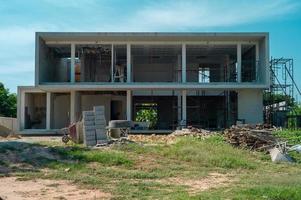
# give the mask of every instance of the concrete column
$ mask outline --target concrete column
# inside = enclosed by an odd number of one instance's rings
[[[76,109],[75,106],[76,106],[75,103],[75,97],[76,99],[75,94],[76,92],[75,91],[71,91],[70,94],[70,123],[72,123],[76,122],[75,109]]]
[[[127,44],[127,82],[130,83],[132,79],[131,76],[132,75],[131,70],[132,72],[131,67],[131,44]]]
[[[260,72],[259,68],[261,64],[260,65],[259,50],[259,45],[257,42],[256,47],[256,72],[255,70],[256,76],[256,82],[260,82],[260,78],[259,73]]]
[[[177,109],[178,117],[177,115],[178,122],[180,122],[182,118],[182,105],[181,107],[182,102],[181,98],[181,94],[178,94],[177,99]]]
[[[186,44],[182,44],[182,82],[185,83],[186,83]]]
[[[111,82],[114,82],[114,65],[115,67],[114,58],[115,57],[114,50],[114,46],[112,43],[111,48]]]
[[[52,93],[48,92],[46,94],[46,128],[48,131],[51,127],[51,94]]]
[[[238,119],[243,120],[245,120],[245,123],[254,124],[263,123],[263,91],[260,89],[244,89],[238,91]]]
[[[75,45],[73,42],[71,45],[71,59],[70,74],[70,82],[73,83],[75,82]]]
[[[237,82],[239,82],[240,84],[241,80],[241,69],[242,65],[241,67],[242,61],[241,63],[242,58],[241,53],[241,44],[239,44],[241,43],[237,44]]]
[[[18,95],[19,103],[17,104],[21,106],[17,108],[20,108],[20,113],[18,112],[19,113],[18,120],[20,120],[19,122],[19,126],[18,130],[23,130],[25,127],[25,92],[21,90],[19,90]]]
[[[126,105],[126,110],[127,120],[132,120],[132,112],[131,114],[132,110],[132,94],[131,90],[127,90],[127,94]]]
[[[187,103],[186,95],[187,97],[187,92],[188,91],[184,90],[182,92],[182,121],[185,122],[185,126],[187,122],[186,123],[187,119],[187,108],[186,103],[187,105],[186,101]]]

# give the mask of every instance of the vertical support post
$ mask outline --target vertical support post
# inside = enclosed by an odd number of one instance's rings
[[[71,45],[71,59],[70,74],[71,72],[70,77],[70,82],[73,83],[75,82],[75,45],[73,42]]]
[[[114,82],[114,68],[115,64],[114,61],[115,57],[114,50],[114,46],[112,43],[111,48],[111,82]]]
[[[131,114],[132,108],[132,94],[131,90],[127,90],[127,93],[126,106],[127,104],[126,108],[126,112],[127,120],[131,120],[132,118],[132,112]]]
[[[50,129],[51,119],[51,94],[52,93],[48,92],[46,94],[46,129],[48,130]]]
[[[260,73],[259,75],[260,71],[260,66],[261,68],[260,64],[259,51],[259,45],[260,44],[256,43],[256,59],[255,66],[256,64],[255,72],[256,82],[259,82],[260,80]]]
[[[75,94],[76,92],[72,90],[70,93],[70,123],[72,123],[76,122],[75,111],[75,97],[76,99]]]
[[[131,73],[132,75],[131,70],[132,72],[131,67],[131,44],[127,44],[127,82],[130,83],[131,81]]]
[[[242,61],[241,48],[241,43],[238,43],[237,46],[237,82],[241,83],[240,82],[242,81],[241,76]]]
[[[185,126],[187,123],[187,101],[186,97],[187,95],[187,90],[182,90],[182,120],[184,123]]]
[[[181,72],[182,76],[182,83],[186,83],[186,44],[182,44],[182,74]]]
[[[19,91],[20,91],[18,95],[20,95],[20,100],[19,98],[20,104],[20,116],[18,118],[20,119],[19,126],[19,130],[23,130],[25,126],[25,92],[20,89]]]
[[[181,98],[181,94],[179,93],[177,96],[177,113],[178,113],[177,117],[179,124],[181,122],[182,114],[182,108],[181,104],[182,104]]]

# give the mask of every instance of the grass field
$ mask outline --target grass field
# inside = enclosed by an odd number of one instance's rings
[[[198,139],[190,137],[179,138],[174,144],[141,144],[133,143],[95,150],[87,149],[79,145],[71,145],[65,146],[55,142],[44,142],[32,144],[17,142],[0,142],[1,167],[9,169],[7,174],[17,176],[24,180],[37,178],[50,179],[69,180],[84,188],[96,188],[111,194],[113,199],[266,199],[273,199],[277,200],[288,199],[301,199],[301,156],[297,154],[293,155],[297,162],[293,164],[272,164],[268,155],[260,152],[253,152],[232,147],[224,141],[222,136],[215,136],[205,139]],[[14,154],[14,161],[3,157],[8,154]],[[278,131],[277,135],[282,135]]]

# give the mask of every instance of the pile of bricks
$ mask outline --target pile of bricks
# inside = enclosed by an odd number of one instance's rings
[[[107,141],[106,129],[104,128],[106,127],[105,112],[104,106],[95,106],[92,111],[83,111],[83,137],[84,145],[89,146],[94,146],[97,144],[102,143]]]

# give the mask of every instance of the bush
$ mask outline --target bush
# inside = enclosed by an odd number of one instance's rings
[[[149,122],[150,124],[150,128],[154,128],[156,126],[158,118],[157,115],[157,111],[154,109],[142,109],[137,112],[135,121],[140,122]]]

